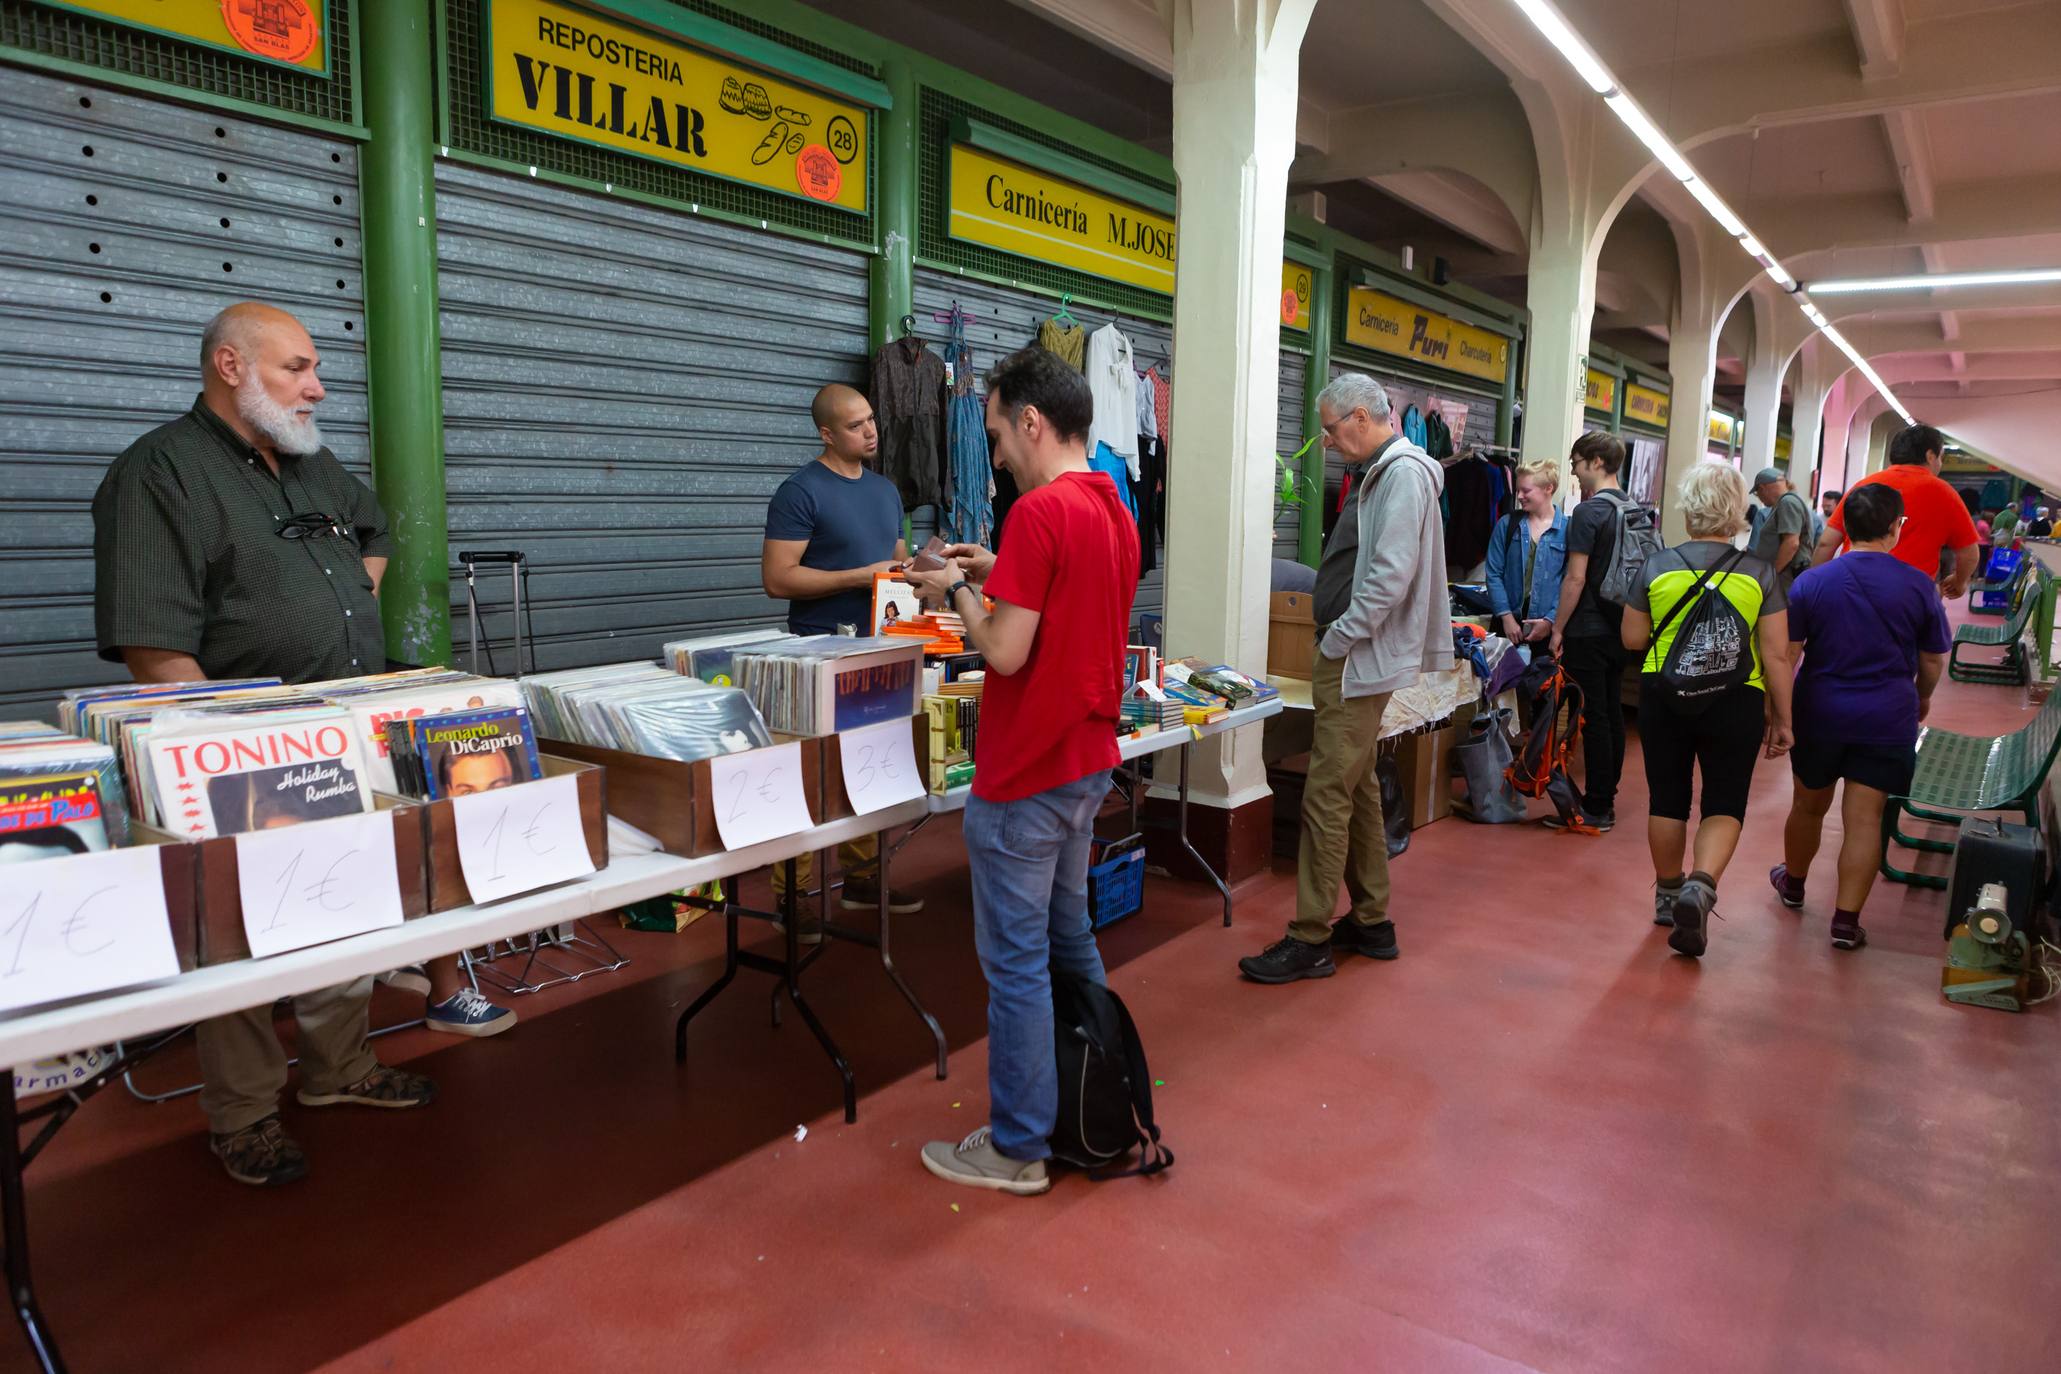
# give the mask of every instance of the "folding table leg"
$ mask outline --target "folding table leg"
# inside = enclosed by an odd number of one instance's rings
[[[936,1054],[936,1076],[940,1081],[947,1077],[947,1040],[939,1022],[923,1005],[894,965],[890,948],[891,913],[890,904],[889,864],[891,853],[885,842],[886,836],[883,832],[875,837],[879,856],[877,882],[878,893],[877,926],[879,961],[886,975],[923,1022],[933,1038]]]
[[[734,979],[740,967],[739,950],[739,918],[733,906],[725,902],[724,915],[726,926],[726,953],[724,970],[720,977],[682,1012],[676,1023],[676,1062],[684,1063],[686,1059],[688,1025],[692,1018],[719,995]]]
[[[1192,740],[1179,745],[1178,836],[1182,847],[1220,892],[1223,905],[1223,925],[1228,929],[1232,924],[1233,902],[1230,888],[1196,849],[1190,840],[1188,828],[1190,751]]]
[[[65,1365],[40,1310],[30,1273],[27,1224],[23,1182],[24,1161],[14,1085],[11,1073],[0,1093],[0,1210],[4,1210],[4,1269],[12,1305],[37,1368],[48,1374],[62,1374]]]

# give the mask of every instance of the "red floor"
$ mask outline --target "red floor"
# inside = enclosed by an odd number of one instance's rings
[[[94,1101],[30,1174],[38,1282],[74,1371],[97,1371],[1122,1370],[1983,1371],[2061,1369],[2061,1072],[2052,1006],[2025,1016],[1944,1006],[1938,995],[1942,895],[1878,886],[1866,952],[1828,948],[1831,836],[1805,915],[1779,909],[1760,876],[1777,857],[1787,769],[1767,763],[1703,962],[1672,958],[1650,920],[1649,871],[1637,823],[1597,840],[1449,820],[1420,831],[1394,869],[1401,962],[1347,961],[1333,980],[1267,989],[1238,981],[1233,960],[1276,936],[1294,885],[1286,867],[1241,889],[1237,929],[1218,927],[1214,894],[1157,878],[1145,913],[1105,934],[1105,955],[1146,1036],[1175,1170],[1161,1181],[1063,1179],[1047,1198],[1009,1199],[939,1184],[915,1160],[925,1139],[963,1134],[984,1119],[984,1020],[956,826],[932,826],[896,869],[931,905],[896,928],[903,965],[953,1037],[950,1080],[926,1068],[927,1038],[860,949],[834,948],[808,982],[862,1076],[859,1124],[843,1125],[827,1065],[799,1023],[767,1027],[764,980],[747,974],[695,1027],[687,1071],[671,1061],[670,1021],[720,959],[719,930],[622,937],[630,970],[520,1001],[525,1024],[499,1041],[457,1044],[416,1031],[381,1041],[385,1053],[437,1076],[443,1100],[414,1114],[288,1111],[316,1170],[304,1185],[263,1194],[228,1183],[208,1156],[191,1100],[153,1108],[111,1092]],[[1934,723],[1998,732],[2023,709],[2012,690],[1948,686]],[[1635,754],[1619,815],[1641,816],[1645,794]],[[0,1368],[27,1366],[9,1331]],[[148,1071],[163,1083],[190,1066],[169,1059]]]

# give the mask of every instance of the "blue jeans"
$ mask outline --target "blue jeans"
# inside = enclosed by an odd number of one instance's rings
[[[992,1140],[1000,1154],[1025,1162],[1047,1158],[1059,1103],[1050,972],[1055,968],[1101,983],[1106,981],[1088,910],[1086,888],[1093,820],[1108,793],[1110,774],[1106,769],[1067,784],[1005,804],[969,797],[963,824],[972,883],[977,949],[989,987],[989,1064]]]

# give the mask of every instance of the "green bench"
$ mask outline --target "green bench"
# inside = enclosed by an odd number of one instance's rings
[[[1987,616],[2004,616],[2017,607],[2019,591],[2037,568],[2031,552],[2021,554],[2017,567],[2002,580],[1984,579],[1972,586],[1968,594],[1969,610],[1971,614]]]
[[[2018,583],[2013,611],[2003,623],[1995,625],[1964,624],[1956,629],[1951,646],[1947,673],[1955,681],[1999,685],[2022,685],[2028,680],[2030,667],[2020,641],[2042,599],[2046,577],[2044,573],[2035,571]],[[1992,648],[2003,647],[2003,657],[1995,661],[1967,661],[1961,657],[1964,648]]]
[[[1920,736],[1914,778],[1908,795],[1889,798],[1883,817],[1884,851],[1880,872],[1890,880],[1925,888],[1945,889],[1945,878],[1897,869],[1890,861],[1891,842],[1920,852],[1953,853],[1952,841],[1904,835],[1899,819],[1906,814],[1925,821],[1956,825],[1969,813],[2017,812],[2029,826],[2039,827],[2040,796],[2061,745],[2061,689],[2051,693],[2034,718],[2022,728],[2000,737],[1972,736],[1928,727]]]

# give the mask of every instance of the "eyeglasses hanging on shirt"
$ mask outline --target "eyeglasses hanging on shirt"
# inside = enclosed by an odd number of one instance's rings
[[[339,538],[347,538],[347,533],[341,524],[334,518],[318,512],[308,512],[282,517],[276,533],[280,538],[297,541],[320,535],[332,535]]]

